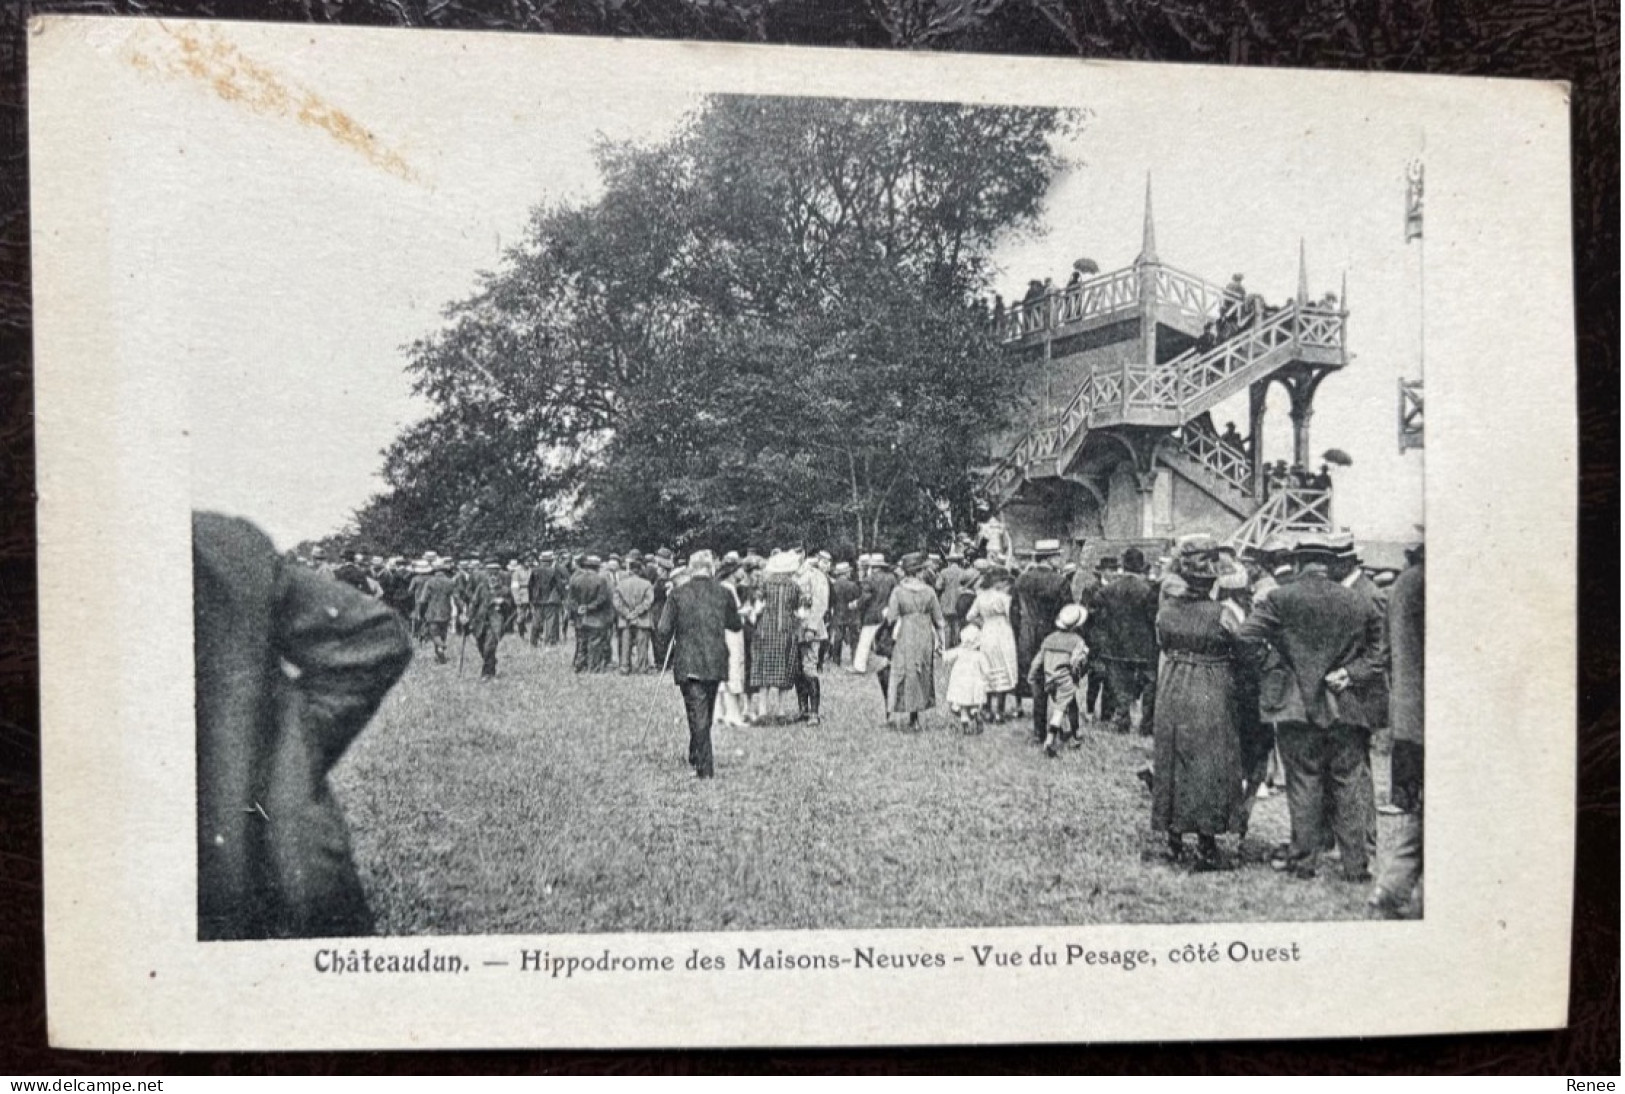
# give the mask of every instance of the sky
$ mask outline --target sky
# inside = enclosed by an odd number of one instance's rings
[[[443,306],[466,295],[519,239],[537,203],[589,199],[596,190],[595,140],[659,140],[701,99],[693,84],[644,67],[612,67],[615,78],[584,78],[580,64],[542,63],[518,36],[440,35],[410,55],[357,54],[347,36],[239,25],[189,35],[148,27],[108,48],[123,64],[109,83],[115,127],[109,139],[126,205],[114,218],[113,275],[124,282],[131,355],[184,364],[189,376],[194,503],[256,520],[281,547],[334,531],[380,487],[381,449],[428,408],[411,394],[403,347],[436,329]],[[1418,375],[1418,245],[1402,242],[1404,164],[1422,148],[1420,126],[1346,104],[1337,115],[1254,86],[1236,100],[1159,100],[1143,69],[1117,66],[1090,73],[1081,97],[1093,115],[1065,152],[1075,162],[1048,194],[1041,237],[1006,241],[996,251],[1005,298],[1018,298],[1028,277],[1064,279],[1074,257],[1091,256],[1105,271],[1129,264],[1139,249],[1146,178],[1152,179],[1158,252],[1163,261],[1219,284],[1241,271],[1251,289],[1279,302],[1293,295],[1302,239],[1313,296],[1349,285],[1351,367],[1322,385],[1313,424],[1315,452],[1340,446],[1355,459],[1338,477],[1337,518],[1365,539],[1404,539],[1421,518],[1421,454],[1396,451],[1396,379]],[[1267,457],[1290,456],[1289,425],[1277,401],[1265,439]],[[733,80],[772,84],[776,70],[759,51]],[[1214,417],[1245,423],[1244,397]]]

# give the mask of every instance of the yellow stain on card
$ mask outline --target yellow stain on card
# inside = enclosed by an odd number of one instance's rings
[[[163,27],[178,49],[166,58],[135,50],[127,58],[137,70],[193,79],[212,90],[220,98],[264,115],[286,118],[323,133],[356,152],[375,165],[407,181],[419,181],[418,176],[400,154],[382,144],[364,125],[308,88],[290,84],[268,66],[249,57],[217,31],[201,32]]]

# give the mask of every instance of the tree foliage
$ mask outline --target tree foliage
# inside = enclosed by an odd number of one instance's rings
[[[918,543],[967,518],[969,469],[984,461],[983,437],[999,428],[1022,378],[992,343],[980,299],[990,278],[989,253],[1005,234],[1036,231],[1043,195],[1063,163],[1055,144],[1080,118],[1047,108],[721,96],[708,99],[669,140],[653,145],[603,144],[596,153],[604,188],[590,204],[538,208],[526,238],[471,297],[448,308],[443,328],[409,347],[408,371],[434,413],[402,434],[386,453],[387,491],[358,515],[359,532],[449,543],[534,542],[579,518],[582,533],[620,544],[762,544],[808,540],[857,548]]]

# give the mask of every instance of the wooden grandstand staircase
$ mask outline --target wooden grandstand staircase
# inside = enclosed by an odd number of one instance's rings
[[[1270,487],[1248,442],[1220,439],[1210,422],[1213,408],[1245,392],[1251,399],[1251,435],[1259,436],[1267,386],[1278,382],[1291,396],[1295,461],[1307,468],[1310,403],[1321,379],[1346,365],[1346,296],[1310,301],[1301,248],[1297,297],[1277,308],[1267,308],[1257,296],[1244,299],[1160,262],[1155,255],[1148,199],[1145,243],[1133,266],[1079,281],[997,315],[999,339],[1014,351],[1062,365],[1076,388],[1059,411],[1052,386],[1048,411],[1013,442],[984,478],[981,494],[994,510],[1055,495],[1044,483],[1080,482],[1098,469],[1106,440],[1138,454],[1135,469],[1145,480],[1162,467],[1198,490],[1237,522],[1232,541],[1247,546],[1276,534],[1331,526],[1329,488],[1299,485]]]

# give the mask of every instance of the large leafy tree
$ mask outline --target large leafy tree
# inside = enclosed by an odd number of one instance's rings
[[[387,492],[357,515],[362,535],[409,530],[423,540],[467,545],[532,541],[579,517],[583,533],[621,544],[741,545],[809,541],[859,548],[914,545],[966,520],[971,468],[984,461],[981,439],[1000,428],[1023,377],[991,341],[982,305],[992,248],[1005,234],[1036,231],[1043,196],[1062,163],[1055,144],[1079,117],[1055,109],[872,101],[714,97],[668,140],[653,146],[605,144],[597,152],[604,190],[589,205],[539,208],[526,239],[472,297],[449,308],[444,328],[410,347],[408,369],[435,411],[403,434],[386,453]]]

